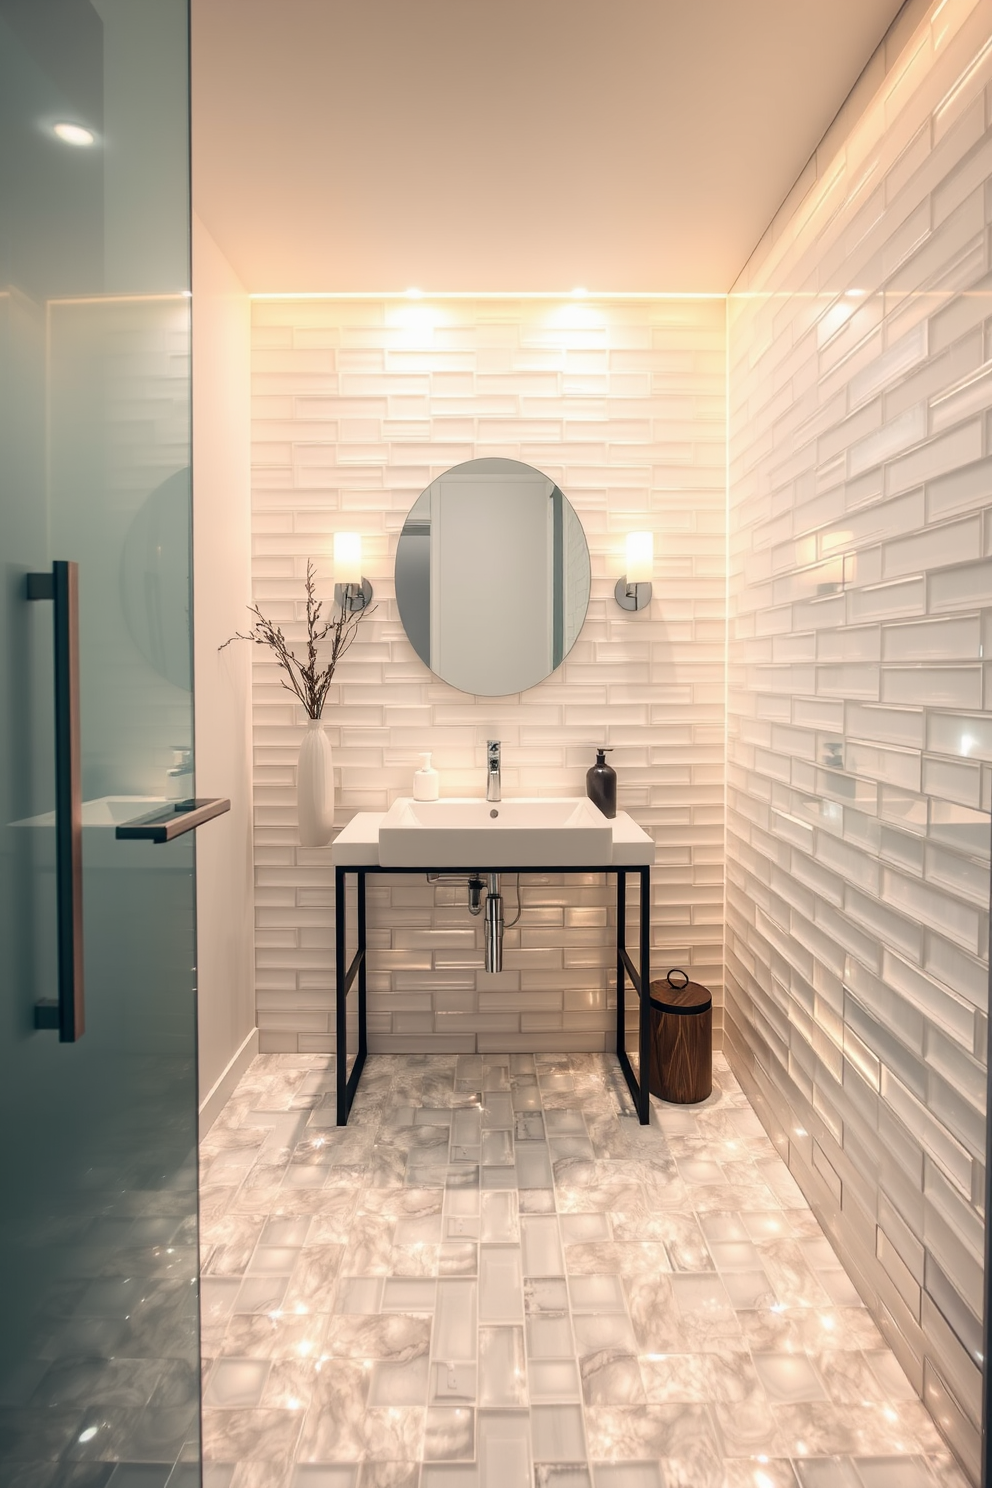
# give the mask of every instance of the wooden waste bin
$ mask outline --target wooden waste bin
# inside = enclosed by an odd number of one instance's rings
[[[651,1028],[649,1090],[656,1096],[671,1103],[697,1103],[707,1098],[712,1092],[712,995],[705,987],[691,981],[682,970],[673,970],[664,978],[650,983]]]

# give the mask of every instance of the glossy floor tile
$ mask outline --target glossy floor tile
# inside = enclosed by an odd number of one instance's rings
[[[716,1056],[714,1094],[698,1107],[653,1106],[651,1126],[640,1128],[614,1058],[594,1053],[562,1056],[377,1056],[369,1060],[347,1129],[333,1126],[334,1072],[325,1056],[269,1055],[257,1058],[202,1146],[205,1488],[894,1488],[967,1488],[721,1056]]]
[[[130,1125],[123,1131],[114,1104],[88,1112],[82,1147],[61,1138],[56,1123],[50,1128],[52,1164],[61,1164],[22,1208],[5,1191],[0,1209],[4,1264],[10,1268],[11,1290],[0,1323],[0,1485],[9,1488],[194,1488],[198,1450],[196,1151],[190,1144],[195,1130],[195,1071],[192,1061],[179,1057],[131,1058],[122,1061],[121,1079],[131,1083]],[[227,1278],[223,1306],[231,1307],[242,1283],[240,1276]],[[175,1100],[185,1087],[189,1098],[188,1114],[177,1118]],[[11,1150],[17,1146],[17,1133],[7,1130]]]

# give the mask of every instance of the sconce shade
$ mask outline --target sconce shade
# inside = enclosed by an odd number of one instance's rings
[[[333,558],[335,583],[343,585],[357,585],[362,583],[362,573],[361,534],[349,532],[335,532],[334,537],[334,553]]]
[[[631,532],[626,537],[626,563],[625,576],[628,585],[643,583],[651,583],[653,579],[653,532]]]

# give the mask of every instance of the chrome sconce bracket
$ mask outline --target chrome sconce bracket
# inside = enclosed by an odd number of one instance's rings
[[[617,580],[614,592],[617,604],[623,609],[629,611],[637,611],[647,608],[652,598],[652,584],[648,582],[643,582],[628,584],[626,575]]]
[[[334,594],[335,602],[343,612],[353,613],[365,610],[371,603],[373,596],[373,589],[368,579],[363,576],[360,585],[335,583]]]

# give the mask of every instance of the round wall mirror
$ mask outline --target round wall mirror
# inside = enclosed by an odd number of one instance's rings
[[[580,521],[566,497],[550,478],[531,466],[501,457],[468,461],[442,474],[421,494],[409,513],[399,539],[395,570],[396,595],[403,626],[417,654],[437,676],[467,693],[484,696],[508,695],[536,686],[558,667],[577,639],[588,609],[591,571],[588,548]]]

